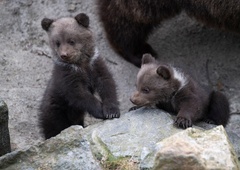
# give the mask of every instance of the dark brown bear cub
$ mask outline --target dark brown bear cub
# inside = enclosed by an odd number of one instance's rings
[[[184,11],[191,17],[209,26],[232,31],[240,33],[240,0],[98,0],[98,6],[100,18],[106,31],[108,39],[114,49],[124,57],[128,61],[140,67],[142,55],[146,53],[156,54],[152,48],[147,42],[148,37],[156,27],[162,23],[162,21],[169,19],[177,15],[182,11]]]
[[[120,115],[117,98],[116,90],[116,86],[111,74],[105,64],[103,58],[101,58],[95,45],[93,34],[89,28],[89,17],[82,13],[73,18],[62,18],[55,20],[44,18],[41,24],[43,29],[48,33],[50,46],[52,50],[54,58],[54,67],[52,72],[52,76],[45,91],[40,108],[40,126],[45,137],[47,139],[56,135],[66,128],[72,125],[84,125],[84,114],[87,112],[96,118],[105,119],[118,118]],[[95,97],[97,93],[99,97]]]
[[[162,64],[158,62],[149,54],[145,54],[142,59],[142,64],[137,76],[137,91],[132,95],[130,99],[136,106],[131,109],[135,109],[142,106],[156,106],[161,109],[165,110],[169,112],[177,114],[176,118],[175,123],[178,127],[185,128],[191,127],[193,123],[200,120],[204,120],[210,123],[226,126],[229,118],[229,103],[226,97],[221,93],[216,91],[208,90],[203,89],[199,84],[186,74],[170,65]]]

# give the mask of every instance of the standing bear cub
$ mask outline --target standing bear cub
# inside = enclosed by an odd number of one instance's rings
[[[177,114],[176,118],[175,123],[178,127],[185,128],[191,127],[193,123],[199,120],[204,120],[210,123],[226,126],[228,122],[230,114],[229,113],[229,103],[226,97],[221,93],[216,91],[208,90],[203,89],[199,84],[190,77],[184,73],[170,65],[162,64],[158,62],[149,54],[144,54],[142,60],[142,64],[137,76],[137,91],[132,95],[130,99],[133,104],[138,105],[130,109],[132,110],[142,106],[156,106],[161,109],[165,110],[169,112]]]
[[[85,13],[80,13],[74,18],[62,18],[55,20],[44,18],[41,23],[43,29],[48,33],[49,43],[53,53],[54,59],[54,67],[52,72],[52,76],[45,91],[40,108],[40,127],[46,139],[55,136],[68,127],[72,125],[84,125],[84,119],[85,111],[96,118],[105,119],[117,118],[120,117],[120,113],[118,105],[116,90],[116,86],[111,74],[105,64],[103,58],[101,58],[95,45],[93,34],[89,28],[89,18]]]

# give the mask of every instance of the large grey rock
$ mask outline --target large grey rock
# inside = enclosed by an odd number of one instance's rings
[[[109,154],[115,157],[128,157],[141,164],[142,169],[149,167],[153,162],[153,151],[157,142],[170,136],[183,130],[176,128],[173,124],[173,119],[174,117],[167,113],[157,109],[152,109],[142,108],[128,113],[127,113],[120,118],[121,120],[117,119],[105,121],[103,125],[98,125],[98,128],[93,129],[91,136],[94,144],[95,152],[99,152],[104,156],[102,157],[107,157]],[[234,141],[233,145],[237,152],[239,152],[239,147],[240,139],[235,134],[231,133],[230,136],[230,141]],[[198,126],[193,126],[193,127],[201,130],[206,129],[211,129],[217,126],[201,122],[196,124]]]
[[[169,170],[167,169],[178,170],[192,169],[205,170],[216,169],[223,170],[228,169],[237,170],[240,168],[236,154],[231,144],[228,139],[226,132],[222,126],[219,126],[210,130],[204,131],[192,128],[188,128],[188,129],[182,132],[176,134],[157,143],[155,148],[151,156],[152,165],[146,168],[158,170]],[[143,169],[147,167],[142,166]]]
[[[94,143],[97,148],[102,154],[106,156],[110,152],[113,156],[118,157],[126,157],[128,156],[133,158],[137,161],[139,161],[143,147],[152,148],[155,144],[157,142],[169,136],[183,130],[178,129],[173,126],[173,121],[172,117],[168,113],[155,109],[150,109],[142,108],[137,110],[129,112],[123,115],[120,119],[116,119],[107,121],[102,125],[92,131],[92,139]],[[107,147],[108,152],[106,152],[106,145]]]
[[[173,125],[175,116],[173,116],[161,110],[153,109],[142,108],[137,110],[127,113],[121,116],[120,120],[118,119],[111,120],[105,121],[103,125],[97,124],[98,128],[93,129],[92,134],[92,139],[94,143],[97,148],[102,154],[106,156],[109,152],[117,157],[124,157],[129,156],[133,157],[137,161],[144,159],[149,154],[150,154],[156,143],[178,132],[180,132],[183,130],[177,128]],[[231,142],[239,157],[240,157],[239,151],[240,152],[239,148],[240,138],[236,134],[229,130],[228,134]],[[201,130],[206,129],[211,129],[217,126],[215,125],[209,124],[201,122],[194,125],[193,127]],[[105,146],[107,146],[107,152]]]
[[[212,156],[210,160],[217,161],[217,156],[223,152],[225,153],[225,158],[229,163],[232,152],[234,152],[227,140],[226,134],[222,127],[212,131],[201,132],[202,128],[194,125],[194,130],[190,129],[186,130],[178,129],[173,125],[174,117],[167,113],[157,109],[152,109],[142,108],[122,115],[119,119],[107,120],[94,125],[91,125],[83,129],[81,126],[73,126],[65,130],[57,136],[41,143],[24,150],[15,151],[11,153],[7,154],[0,158],[0,169],[35,169],[39,168],[46,169],[94,169],[98,170],[106,168],[107,169],[152,169],[154,165],[154,160],[159,147],[166,148],[170,148],[176,146],[182,146],[177,149],[173,148],[173,154],[177,155],[181,152],[194,150],[198,152],[199,148],[206,153],[205,157],[200,154],[197,155],[200,160],[207,161],[206,155]],[[202,123],[200,125],[206,129],[214,128],[215,126]],[[212,150],[204,150],[210,141]],[[168,140],[174,134],[179,137],[172,140]],[[160,145],[159,141],[163,141],[164,146]],[[163,159],[169,158],[163,154]],[[197,160],[194,165],[199,165]],[[223,159],[219,158],[220,164]],[[233,156],[234,161],[238,161]],[[214,131],[216,134],[212,135]]]
[[[8,125],[8,109],[6,104],[1,98],[0,100],[0,156],[1,156],[9,152],[11,152],[10,139]]]
[[[15,151],[0,158],[0,169],[13,170],[27,170],[25,169],[32,170],[42,169],[63,170],[100,170],[101,168],[98,162],[94,158],[92,154],[89,141],[83,137],[83,128],[80,126],[73,126],[63,131],[60,135],[40,143],[27,149]]]

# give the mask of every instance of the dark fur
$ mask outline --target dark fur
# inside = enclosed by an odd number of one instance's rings
[[[226,126],[229,119],[229,104],[227,98],[221,93],[216,91],[208,90],[203,89],[199,84],[190,77],[184,73],[181,74],[185,77],[184,85],[181,85],[181,81],[177,78],[175,69],[171,66],[159,63],[149,54],[144,54],[142,61],[142,65],[140,70],[137,76],[137,91],[132,95],[131,99],[132,103],[138,106],[156,106],[161,109],[177,114],[177,117],[175,123],[178,127],[186,128],[191,127],[193,123],[200,120],[204,120],[210,123]]]
[[[240,0],[183,0],[185,1],[177,0],[98,0],[98,5],[100,17],[106,31],[108,39],[116,51],[122,55],[125,59],[139,67],[141,64],[141,58],[144,53],[150,53],[155,56],[156,54],[149,44],[146,43],[149,35],[153,30],[157,26],[164,20],[171,18],[179,14],[183,9],[190,16],[195,18],[199,21],[209,26],[232,31],[240,32]]]
[[[120,110],[119,112],[115,83],[102,58],[96,56],[95,46],[92,32],[88,29],[89,25],[89,19],[87,15],[83,14],[79,14],[74,18],[62,18],[57,20],[53,20],[45,18],[42,21],[42,28],[47,31],[51,48],[53,52],[55,62],[51,78],[44,94],[40,108],[40,126],[45,137],[47,139],[60,133],[64,129],[72,125],[84,125],[84,114],[87,112],[94,117],[102,119],[116,118],[120,116]],[[95,98],[95,93],[99,93],[100,99]],[[96,59],[92,57],[95,55]]]

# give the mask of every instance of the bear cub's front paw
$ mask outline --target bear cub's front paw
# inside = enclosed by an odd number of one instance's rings
[[[106,119],[119,118],[120,116],[120,111],[117,105],[110,104],[106,104],[104,105],[103,106],[103,114]]]
[[[192,121],[189,119],[182,117],[177,117],[174,124],[181,128],[185,129],[189,127],[192,127]]]

